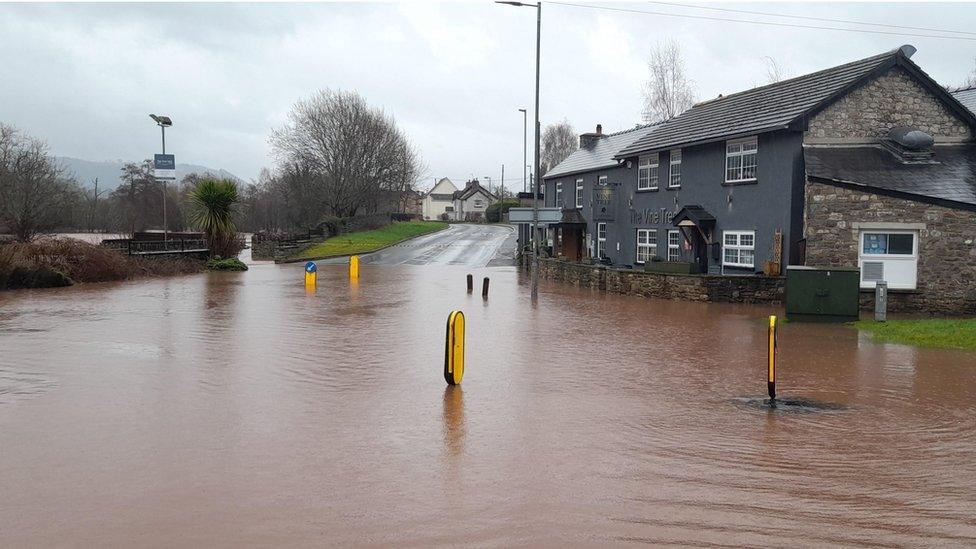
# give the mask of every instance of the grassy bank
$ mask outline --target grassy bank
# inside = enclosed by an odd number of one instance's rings
[[[78,282],[96,282],[115,281],[148,276],[166,276],[199,272],[205,267],[202,261],[188,259],[154,259],[134,257],[97,245],[69,238],[58,238],[29,243],[13,243],[0,245],[0,289],[39,288],[69,286]]]
[[[914,319],[890,320],[884,323],[872,321],[859,321],[854,324],[856,328],[870,332],[875,340],[925,347],[956,349],[976,350],[976,319],[938,319]]]
[[[371,252],[414,237],[444,229],[449,225],[443,222],[419,221],[410,221],[406,222],[395,222],[378,229],[344,234],[325,240],[298,253],[294,259],[320,259],[330,257],[361,254]]]

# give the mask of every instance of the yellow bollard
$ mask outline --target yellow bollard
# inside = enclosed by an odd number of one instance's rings
[[[316,286],[317,272],[317,267],[315,263],[310,261],[306,264],[305,269],[305,285],[307,288]]]
[[[450,385],[460,385],[464,371],[464,314],[460,311],[454,311],[450,313],[447,324],[446,350],[445,354],[444,375],[446,382]]]
[[[768,339],[768,365],[767,388],[770,399],[770,403],[774,405],[775,399],[775,383],[776,379],[775,372],[776,333],[776,316],[772,314],[769,318]]]
[[[354,255],[349,257],[349,275],[351,279],[358,279],[359,275],[359,257],[356,255]]]

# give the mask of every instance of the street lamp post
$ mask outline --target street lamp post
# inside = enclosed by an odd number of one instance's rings
[[[496,1],[496,3],[511,5],[519,7],[535,7],[537,11],[536,62],[535,87],[535,140],[534,165],[535,175],[532,188],[533,196],[533,212],[532,231],[533,255],[531,269],[531,298],[534,303],[538,298],[538,265],[539,253],[538,222],[538,208],[539,184],[541,177],[539,170],[540,148],[540,133],[539,110],[541,30],[541,11],[542,3],[538,2],[534,4],[515,1]]]
[[[172,120],[167,116],[151,114],[149,115],[161,129],[162,145],[162,154],[165,154],[165,128],[172,126]],[[164,243],[168,241],[167,204],[166,196],[167,194],[167,189],[165,179],[163,182],[163,216],[164,238]]]
[[[522,108],[517,110],[523,114],[523,188],[523,192],[528,192],[528,187],[527,154],[527,109]]]

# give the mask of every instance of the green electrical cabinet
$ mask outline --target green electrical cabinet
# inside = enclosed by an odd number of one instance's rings
[[[786,318],[791,321],[830,322],[845,322],[857,320],[859,316],[860,271],[856,268],[835,268],[800,266],[787,266],[786,281]]]

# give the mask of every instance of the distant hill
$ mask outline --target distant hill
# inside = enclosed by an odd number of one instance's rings
[[[93,179],[98,178],[100,189],[114,189],[121,184],[120,176],[121,168],[125,162],[121,160],[111,161],[92,161],[68,157],[56,157],[69,172],[73,173],[77,181],[84,187],[89,188],[93,186]],[[228,178],[240,181],[244,181],[233,174],[225,170],[190,164],[177,164],[177,179],[181,180],[186,175],[193,173],[201,174],[208,173],[221,178]]]

